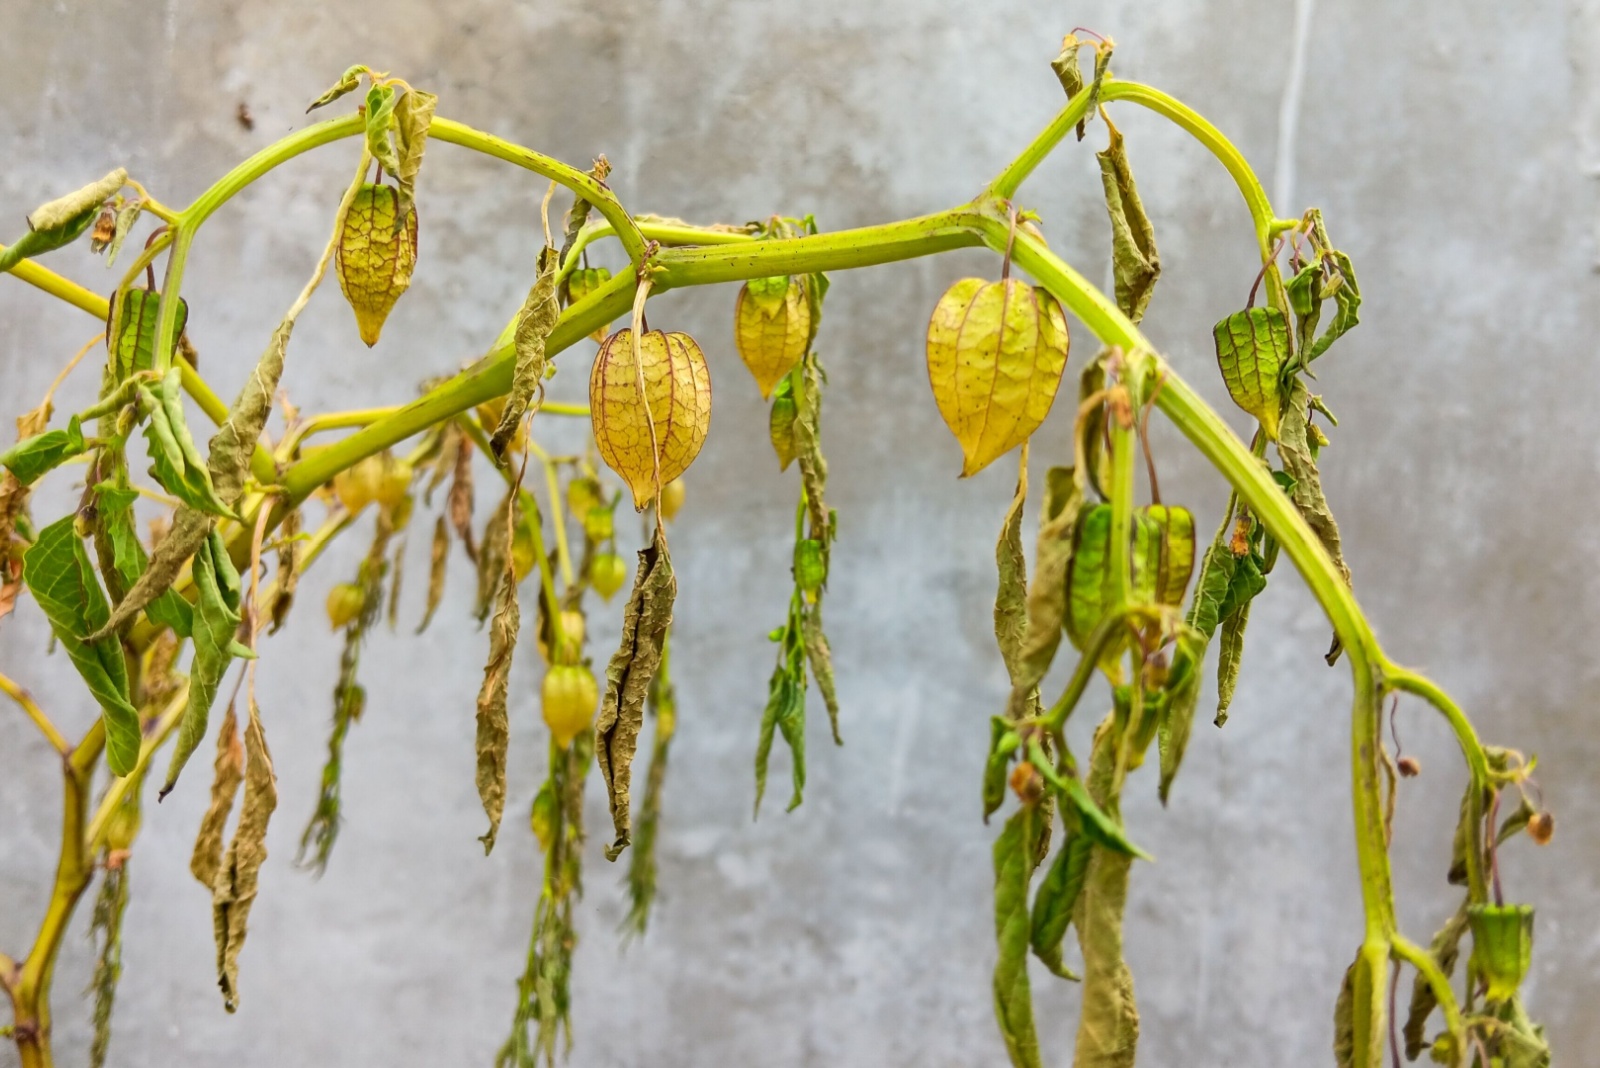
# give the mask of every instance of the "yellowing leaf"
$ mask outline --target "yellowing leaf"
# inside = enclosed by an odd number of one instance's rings
[[[663,485],[684,474],[701,449],[709,427],[711,408],[711,381],[702,350],[688,334],[647,331],[639,339],[637,363],[632,330],[625,328],[611,335],[602,345],[592,369],[590,384],[591,419],[595,441],[603,460],[628,484],[638,511],[654,501],[657,482],[654,454],[659,455],[659,484]],[[643,396],[639,388],[642,368]]]
[[[1054,400],[1067,359],[1069,339],[1064,316],[1059,304],[1044,290],[1013,280],[990,283],[976,277],[957,281],[940,300],[929,324],[926,349],[930,381],[941,414],[965,453],[962,477],[970,476],[1027,439],[1046,417]]]
[[[804,356],[811,332],[811,309],[804,282],[796,277],[752,279],[739,292],[735,313],[735,339],[740,356],[753,375],[764,399],[770,397],[774,388]]]
[[[377,344],[385,320],[402,293],[409,287],[417,251],[417,216],[413,207],[399,223],[400,195],[394,188],[370,183],[362,186],[349,206],[335,256],[335,266],[340,285],[355,314],[361,338],[369,347]]]

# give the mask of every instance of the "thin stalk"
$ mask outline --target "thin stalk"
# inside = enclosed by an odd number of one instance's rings
[[[21,707],[52,746],[60,753],[64,755],[71,749],[69,744],[28,691],[4,674],[0,674],[0,690],[9,696]]]

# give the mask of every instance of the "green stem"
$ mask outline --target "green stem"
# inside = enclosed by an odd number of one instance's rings
[[[1393,954],[1413,966],[1434,994],[1445,1021],[1446,1028],[1455,1040],[1456,1049],[1464,1052],[1466,1038],[1465,1027],[1456,998],[1447,978],[1430,953],[1397,933],[1391,936],[1391,946]]]

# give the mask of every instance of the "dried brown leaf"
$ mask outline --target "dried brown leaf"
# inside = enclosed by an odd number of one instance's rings
[[[476,731],[476,785],[490,825],[481,839],[487,855],[494,846],[504,806],[509,728],[507,701],[509,675],[520,626],[520,614],[515,577],[508,565],[501,570],[490,631],[490,650],[477,700]]]
[[[248,702],[248,719],[245,731],[246,763],[243,800],[238,826],[213,885],[213,916],[217,950],[219,981],[227,1011],[235,1012],[238,1005],[238,958],[247,933],[248,916],[257,895],[259,871],[267,856],[266,835],[270,818],[277,805],[277,787],[270,754],[261,724],[259,709],[252,697]]]
[[[230,702],[218,734],[213,783],[208,807],[202,819],[190,860],[190,871],[200,883],[208,888],[214,887],[223,857],[226,826],[240,785],[244,780],[245,752],[239,736],[234,705]]]

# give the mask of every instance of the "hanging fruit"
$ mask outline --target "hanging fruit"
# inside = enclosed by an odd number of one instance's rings
[[[355,314],[361,338],[370,347],[377,343],[385,321],[401,294],[409,287],[417,251],[417,218],[414,206],[408,209],[403,220],[399,219],[399,191],[385,185],[366,184],[358,191],[348,210],[334,260],[339,283]]]
[[[684,473],[700,451],[709,427],[711,407],[710,377],[702,351],[688,334],[655,330],[643,332],[636,347],[632,330],[625,328],[605,339],[596,358],[590,380],[590,407],[594,437],[602,458],[629,486],[637,510],[642,510],[655,499],[657,485],[663,486]]]

